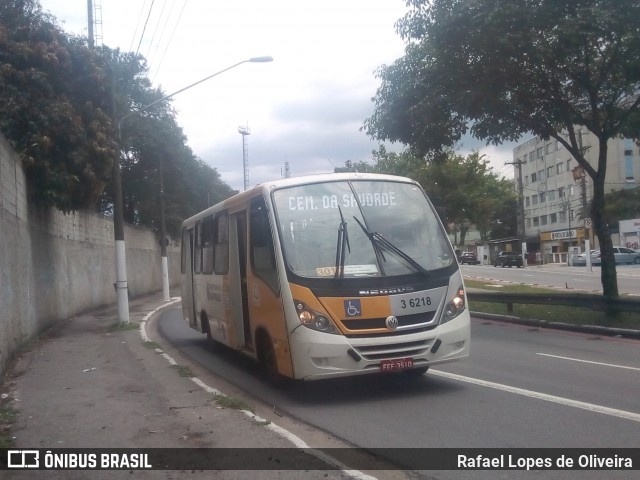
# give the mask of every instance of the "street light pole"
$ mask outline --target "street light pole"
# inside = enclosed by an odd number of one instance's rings
[[[262,56],[260,57],[253,57],[236,63],[153,102],[123,116],[116,120],[116,131],[118,146],[118,151],[113,170],[114,182],[114,231],[116,262],[116,285],[119,321],[125,324],[129,324],[128,286],[127,282],[126,261],[126,250],[124,236],[123,206],[120,169],[120,156],[121,128],[124,120],[136,114],[142,113],[151,107],[212,78],[245,63],[261,63],[274,61],[271,56]],[[161,238],[161,249],[163,254],[162,271],[163,279],[168,277],[168,268],[166,260],[166,246]],[[162,208],[160,226],[164,226],[164,213]],[[163,285],[163,295],[165,299],[168,295],[168,288],[165,295]],[[114,100],[116,95],[112,90]]]

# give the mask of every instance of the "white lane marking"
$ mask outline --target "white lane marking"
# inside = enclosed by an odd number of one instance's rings
[[[540,353],[535,353],[537,355],[555,358],[572,361],[591,364],[610,367],[640,371],[640,368],[622,365],[612,364],[579,359],[570,357],[559,356],[550,354]]]
[[[506,385],[441,371],[434,370],[431,374],[459,381],[486,387],[495,389],[528,397],[542,400],[594,412],[617,417],[633,421],[640,422],[640,414],[611,408],[584,402],[578,401],[556,396]]]
[[[261,423],[266,423],[266,428],[286,439],[299,449],[307,449],[307,453],[323,461],[332,465],[343,472],[346,476],[355,480],[377,480],[377,478],[360,471],[351,469],[346,465],[321,451],[310,447],[305,441],[293,433],[278,425],[272,422],[268,422],[264,419],[247,410],[240,410],[246,415],[252,419]],[[180,301],[178,298],[157,308],[146,315],[140,323],[139,332],[144,343],[150,341],[146,330],[146,324],[151,320],[155,314],[167,306],[172,305]],[[218,395],[225,395],[221,391],[209,386],[197,377],[189,377],[193,382],[205,391],[211,394]],[[154,350],[167,360],[172,365],[177,365],[177,362],[169,355],[161,349],[158,348]]]

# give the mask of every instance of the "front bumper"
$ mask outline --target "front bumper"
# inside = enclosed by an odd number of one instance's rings
[[[377,373],[381,373],[380,362],[384,360],[412,358],[414,369],[457,360],[468,356],[470,351],[470,315],[468,309],[451,321],[427,331],[397,335],[350,337],[320,333],[304,328],[298,328],[290,336],[295,379],[313,380],[325,378],[350,376]]]

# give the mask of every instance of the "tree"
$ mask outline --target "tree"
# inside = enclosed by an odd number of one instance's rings
[[[124,220],[134,224],[147,226],[159,230],[159,220],[160,170],[162,166],[167,232],[176,239],[179,235],[181,224],[184,219],[236,193],[222,181],[217,171],[195,156],[187,143],[187,139],[176,121],[175,113],[169,101],[159,102],[151,107],[147,106],[164,97],[166,93],[152,87],[147,77],[146,62],[143,57],[129,52],[124,53],[104,48],[101,54],[107,58],[116,91],[116,115],[120,122],[119,146],[121,153],[121,160]],[[101,207],[102,211],[109,211],[113,203],[112,190],[108,189],[102,199]]]
[[[417,158],[407,150],[400,153],[388,152],[384,146],[380,146],[378,150],[372,152],[373,166],[365,162],[352,163],[347,161],[345,170],[364,172],[383,173],[409,177],[419,182],[428,194],[444,225],[448,228],[453,227],[460,231],[459,245],[464,245],[465,237],[470,225],[474,224],[479,231],[483,240],[500,236],[512,235],[515,231],[516,196],[511,182],[500,178],[492,171],[483,155],[476,152],[465,157],[450,150],[444,152],[436,159],[429,160]]]
[[[33,0],[9,0],[0,4],[0,129],[22,158],[32,198],[44,205],[53,205],[65,212],[95,204],[110,173],[115,150],[109,113],[109,99],[104,66],[96,56],[85,47],[81,39],[64,34],[49,16],[42,14],[39,4]]]
[[[604,215],[605,220],[609,226],[616,225],[620,220],[640,218],[640,186],[633,189],[627,189],[611,192],[606,195],[606,205]]]
[[[406,43],[405,55],[389,66],[382,66],[377,73],[382,82],[374,98],[375,112],[365,122],[366,133],[380,140],[401,141],[418,153],[437,151],[458,141],[467,133],[491,143],[516,140],[527,133],[546,139],[554,138],[564,146],[593,180],[594,192],[591,215],[603,256],[601,275],[604,296],[618,296],[617,281],[612,242],[603,216],[605,203],[604,185],[607,168],[607,141],[623,134],[637,139],[640,101],[640,1],[633,0],[408,0],[411,9],[397,24],[397,30]],[[597,164],[593,166],[585,159],[578,132],[586,128],[598,138]]]
[[[169,102],[160,102],[148,111],[141,109],[166,95],[159,89],[153,88],[147,76],[146,61],[143,56],[104,47],[93,50],[87,48],[86,39],[65,34],[50,15],[43,14],[37,0],[7,0],[0,3],[0,129],[20,155],[24,165],[31,197],[42,205],[55,207],[65,212],[91,208],[110,215],[113,207],[112,168],[116,158],[121,161],[125,221],[138,225],[159,229],[160,161],[164,171],[164,192],[168,233],[177,237],[183,219],[234,193],[221,179],[217,171],[196,157],[186,143],[186,137],[176,121],[175,114]],[[128,116],[121,124],[120,138],[116,138],[116,120]]]

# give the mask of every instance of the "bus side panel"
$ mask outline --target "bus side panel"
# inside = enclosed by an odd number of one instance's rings
[[[235,342],[235,329],[232,316],[231,307],[228,276],[224,275],[202,275],[203,288],[206,292],[206,296],[202,298],[201,311],[205,313],[209,326],[209,330],[213,339],[228,346]]]
[[[264,281],[252,273],[249,277],[249,298],[251,326],[253,332],[260,328],[265,328],[270,334],[277,360],[279,373],[288,377],[293,377],[294,374],[285,319],[283,309],[282,298],[278,296],[268,287]]]

